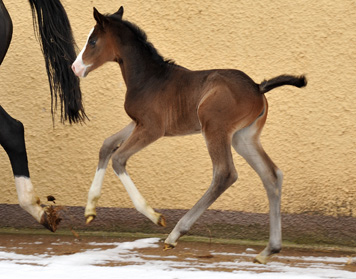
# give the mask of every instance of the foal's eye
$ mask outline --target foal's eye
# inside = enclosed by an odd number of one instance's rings
[[[91,39],[90,41],[89,39],[89,44],[91,47],[95,47],[96,43],[96,40],[95,39]]]

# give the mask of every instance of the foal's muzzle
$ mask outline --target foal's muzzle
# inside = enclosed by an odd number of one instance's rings
[[[87,74],[87,69],[88,67],[76,60],[72,65],[72,67],[71,67],[75,75],[79,77],[85,77]]]

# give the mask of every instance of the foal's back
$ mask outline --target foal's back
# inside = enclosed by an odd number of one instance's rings
[[[263,100],[264,96],[259,92],[259,87],[251,78],[241,71],[226,69],[220,69],[200,71],[193,71],[173,65],[171,71],[166,81],[161,83],[161,88],[155,91],[154,95],[158,94],[155,104],[155,110],[165,115],[165,135],[169,136],[199,133],[202,129],[202,125],[209,119],[220,119],[223,123],[234,122],[252,112],[252,119],[247,121],[243,126],[247,125],[253,122],[254,118],[263,110]]]

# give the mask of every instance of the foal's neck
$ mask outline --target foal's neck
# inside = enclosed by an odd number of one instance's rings
[[[154,57],[146,50],[134,45],[127,45],[120,48],[121,57],[118,62],[120,66],[125,83],[128,91],[135,90],[142,90],[145,86],[145,85],[160,81],[166,78],[171,66],[168,62],[164,62],[162,58]]]

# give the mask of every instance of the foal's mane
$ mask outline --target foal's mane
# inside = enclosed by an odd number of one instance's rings
[[[174,61],[170,59],[165,59],[158,51],[148,39],[146,33],[138,26],[136,24],[126,20],[121,20],[123,19],[119,18],[114,14],[112,15],[106,15],[107,17],[115,22],[120,22],[132,32],[136,38],[141,48],[147,50],[155,61],[161,64],[176,65]]]

